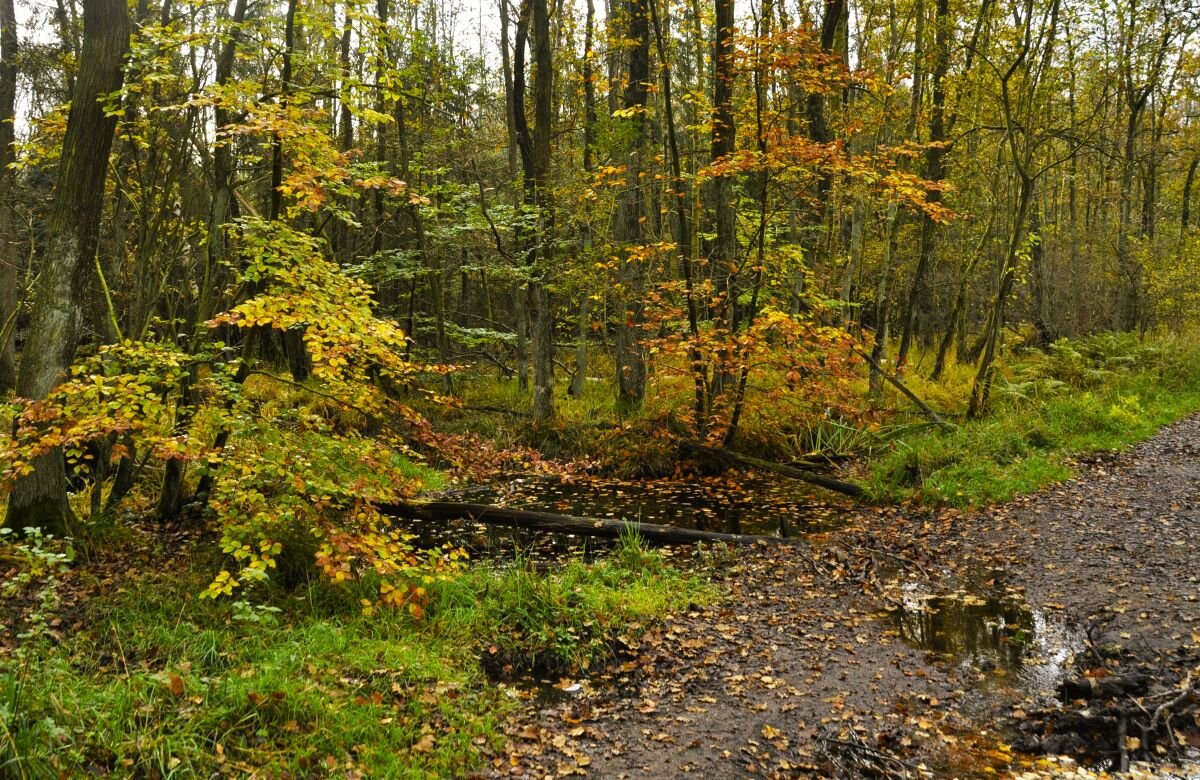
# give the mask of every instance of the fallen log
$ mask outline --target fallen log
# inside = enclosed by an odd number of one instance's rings
[[[626,533],[636,533],[645,540],[661,544],[691,544],[699,542],[719,542],[742,545],[763,543],[780,544],[799,544],[801,540],[778,537],[710,532],[665,525],[598,518],[580,517],[530,510],[524,510],[483,504],[427,501],[410,501],[379,505],[378,510],[386,516],[429,521],[468,520],[485,524],[604,538],[617,538]]]
[[[921,413],[927,417],[930,421],[947,431],[955,430],[956,426],[948,422],[900,381],[898,377],[886,371],[872,356],[855,347],[853,351],[870,364],[879,374],[883,378],[917,406]]]
[[[696,455],[701,455],[724,463],[747,468],[761,469],[773,472],[855,498],[862,498],[866,491],[859,485],[839,480],[796,467],[764,460],[720,448],[711,447],[691,441],[684,440],[679,443],[682,451]]]
[[[1129,673],[1129,674],[1104,677],[1086,677],[1064,680],[1062,687],[1064,698],[1069,700],[1082,699],[1105,699],[1129,695],[1140,695],[1146,693],[1151,682],[1150,676],[1143,673]]]

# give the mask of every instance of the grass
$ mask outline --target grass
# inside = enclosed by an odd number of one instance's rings
[[[1200,410],[1200,345],[1180,340],[1141,342],[1129,336],[1108,335],[1074,343],[1060,343],[1048,353],[1029,352],[1009,361],[997,380],[992,414],[985,419],[965,422],[949,433],[927,429],[894,438],[869,464],[867,484],[872,499],[881,503],[911,500],[959,506],[979,506],[1003,501],[1067,478],[1073,473],[1072,459],[1082,454],[1123,449],[1154,434],[1160,428]]]
[[[100,774],[165,778],[257,773],[261,776],[446,777],[466,774],[502,745],[501,727],[515,700],[489,681],[489,674],[575,674],[611,659],[621,639],[667,613],[716,596],[710,588],[676,573],[634,539],[625,539],[610,556],[591,564],[575,558],[545,574],[521,563],[493,569],[477,563],[458,578],[433,586],[426,619],[418,621],[401,612],[363,616],[355,590],[315,582],[298,591],[273,590],[261,603],[204,601],[196,598],[217,565],[211,553],[198,554],[173,573],[147,574],[116,582],[76,614],[62,616],[0,663],[0,777],[32,778]]]

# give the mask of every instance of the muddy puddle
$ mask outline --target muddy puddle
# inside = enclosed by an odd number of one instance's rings
[[[539,710],[579,701],[594,694],[595,690],[589,681],[579,681],[568,678],[549,679],[536,676],[522,676],[500,684],[501,690],[507,695],[515,699],[532,703]]]
[[[958,665],[965,671],[985,674],[989,684],[1021,689],[1028,695],[1047,699],[1055,695],[1076,653],[1083,649],[1083,637],[1055,613],[1029,604],[1018,590],[1004,586],[999,575],[994,575],[987,586],[973,586],[950,592],[931,593],[920,582],[901,583],[899,604],[888,612],[895,631],[907,643],[928,651],[941,661]]]
[[[628,481],[592,478],[576,480],[522,476],[492,484],[456,491],[453,499],[573,515],[651,523],[728,533],[792,536],[835,529],[841,524],[841,512],[837,506],[824,503],[802,483],[792,480],[759,477],[734,479],[706,478],[689,481]]]

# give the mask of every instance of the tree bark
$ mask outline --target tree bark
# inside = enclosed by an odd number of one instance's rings
[[[1118,269],[1122,277],[1117,312],[1117,326],[1123,330],[1134,330],[1142,318],[1141,310],[1143,279],[1143,270],[1140,263],[1133,257],[1131,241],[1133,188],[1136,159],[1136,137],[1143,104],[1132,103],[1126,120],[1121,169],[1119,216],[1117,242]]]
[[[623,119],[625,183],[618,195],[613,233],[614,241],[620,248],[619,277],[621,300],[616,336],[616,365],[619,409],[628,411],[639,408],[645,398],[647,375],[647,350],[641,343],[645,311],[644,299],[648,273],[648,259],[639,251],[644,241],[644,224],[646,217],[644,185],[642,174],[645,168],[646,134],[647,124],[645,114],[649,76],[649,30],[647,0],[629,0],[626,9],[627,36],[633,43],[628,48],[628,78],[622,106],[630,115]]]
[[[517,27],[515,38],[513,100],[514,118],[522,165],[525,208],[532,214],[534,226],[523,230],[526,247],[526,265],[529,276],[525,290],[525,305],[529,320],[533,383],[532,417],[535,424],[548,421],[554,417],[553,376],[554,362],[553,321],[547,284],[553,263],[552,251],[553,209],[549,201],[548,182],[551,149],[553,74],[549,18],[546,0],[527,0]],[[534,127],[531,132],[525,110],[525,57],[531,21],[534,59]]]
[[[506,155],[509,179],[515,179],[518,168],[518,154],[513,97],[513,76],[509,43],[509,10],[510,6],[508,0],[499,0],[499,7],[501,38],[501,63],[505,93],[505,113],[507,146]]]
[[[734,199],[734,177],[730,172],[714,176],[709,188],[716,236],[711,255],[716,293],[720,297],[714,313],[717,328],[732,329],[733,311],[738,295],[738,264],[737,206]],[[717,0],[715,21],[712,135],[710,161],[718,166],[735,151],[736,123],[733,111],[733,93],[737,72],[734,44],[735,26],[735,0]],[[729,380],[731,367],[719,366],[714,378],[714,395],[719,395]]]
[[[1200,155],[1195,155],[1189,165],[1181,197],[1182,202],[1180,220],[1180,242],[1186,238],[1190,224],[1191,205],[1192,195],[1197,174],[1198,168],[1200,168]]]
[[[945,156],[946,152],[945,91],[944,81],[949,69],[949,45],[947,28],[951,23],[948,0],[937,0],[934,37],[934,66],[931,76],[932,105],[929,127],[929,145],[925,153],[925,180],[939,185],[946,176]],[[937,223],[929,213],[923,213],[917,262],[913,278],[897,359],[898,366],[905,366],[913,338],[928,339],[931,335],[933,293],[929,283],[930,270],[934,253]],[[931,205],[939,205],[942,199],[940,189],[928,190],[926,198]],[[919,61],[924,59],[918,39],[917,55]],[[916,106],[911,127],[915,128]]]
[[[618,538],[627,533],[635,533],[649,542],[663,544],[691,544],[699,542],[723,542],[731,544],[803,544],[800,540],[777,537],[710,532],[664,525],[607,519],[569,516],[539,511],[514,509],[483,504],[411,501],[378,506],[380,512],[388,516],[430,521],[467,520],[490,525],[497,525],[591,537]]]
[[[84,0],[84,44],[59,165],[38,280],[35,287],[33,311],[18,378],[17,394],[32,401],[45,398],[60,381],[75,357],[87,306],[104,200],[104,187],[117,117],[106,115],[103,99],[122,87],[122,61],[128,50],[131,30],[128,6],[124,0]],[[33,461],[33,472],[13,484],[5,526],[18,530],[33,526],[58,535],[67,532],[72,518],[67,499],[63,452],[57,448]]]
[[[1031,130],[1036,112],[1040,107],[1036,99],[1052,60],[1061,4],[1060,0],[1052,0],[1045,29],[1033,35],[1033,0],[1026,0],[1022,17],[1024,26],[1021,47],[1010,66],[1000,77],[1001,107],[1005,122],[1004,142],[1019,185],[1007,250],[1001,269],[996,296],[983,337],[982,352],[972,388],[968,409],[968,419],[976,419],[988,412],[994,362],[1005,320],[1005,308],[1016,281],[1018,263],[1025,238],[1024,232],[1038,179],[1048,167],[1035,168],[1035,156],[1040,141]],[[1023,70],[1025,77],[1019,92],[1013,88],[1014,75]],[[1034,68],[1035,46],[1042,46],[1036,72]]]
[[[702,437],[707,433],[708,395],[708,368],[700,350],[699,311],[695,288],[695,271],[692,252],[692,228],[690,216],[692,206],[688,180],[684,177],[673,104],[671,72],[668,61],[663,28],[655,3],[651,1],[650,8],[660,66],[667,136],[667,145],[672,177],[671,189],[675,199],[676,233],[675,238],[684,282],[689,334],[688,354],[694,387],[694,426],[698,436]]]
[[[1016,280],[1017,268],[1024,228],[1033,194],[1035,181],[1029,175],[1021,175],[1018,201],[1007,251],[994,303],[983,337],[982,352],[973,385],[968,410],[968,419],[975,419],[984,415],[988,411],[992,376],[992,369],[1005,319],[1006,304]]]
[[[584,85],[584,117],[582,163],[585,174],[589,176],[594,172],[594,151],[596,135],[597,115],[595,104],[595,81],[593,59],[595,20],[594,0],[587,0],[584,39],[584,59],[582,65],[582,74]],[[589,312],[590,301],[587,291],[582,291],[579,304],[577,340],[575,352],[575,367],[567,394],[577,398],[582,397],[586,379],[590,317]],[[585,220],[581,228],[581,239],[585,257],[590,257],[594,244],[593,230],[590,218],[591,210],[585,211]]]
[[[887,352],[890,335],[890,283],[896,256],[898,252],[897,225],[898,221],[898,205],[894,201],[888,205],[886,221],[884,265],[877,283],[875,299],[875,336],[871,354],[869,378],[869,394],[876,398],[881,395],[883,378],[881,368],[887,357]]]
[[[1050,282],[1051,275],[1048,266],[1048,260],[1042,241],[1042,220],[1040,210],[1034,207],[1031,217],[1030,277],[1034,311],[1034,326],[1037,334],[1038,346],[1048,350],[1055,338],[1055,331],[1051,324]]]
[[[1117,242],[1118,269],[1123,278],[1117,307],[1118,327],[1124,330],[1134,330],[1143,324],[1144,271],[1141,261],[1133,256],[1133,185],[1137,164],[1137,137],[1146,106],[1161,77],[1167,52],[1173,47],[1172,15],[1164,9],[1162,32],[1153,49],[1147,52],[1146,72],[1137,74],[1137,61],[1143,48],[1137,39],[1142,19],[1138,18],[1138,2],[1131,0],[1120,12],[1119,26],[1122,38],[1118,55],[1121,60],[1121,89],[1127,109],[1121,165],[1119,220]],[[1138,238],[1145,237],[1148,226],[1145,220],[1138,220]],[[1147,193],[1147,202],[1153,202],[1153,193]]]
[[[711,447],[694,442],[684,441],[679,444],[683,451],[735,466],[765,470],[773,472],[855,498],[861,498],[867,493],[861,486],[817,474],[807,470],[788,465],[771,462],[734,452],[727,449]]]
[[[15,331],[19,305],[18,280],[19,254],[15,232],[16,221],[13,212],[13,176],[9,166],[14,160],[14,129],[18,44],[17,25],[13,0],[0,0],[0,397],[16,387]]]

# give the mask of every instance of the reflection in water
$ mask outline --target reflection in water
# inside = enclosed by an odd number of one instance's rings
[[[894,612],[897,627],[903,639],[919,647],[985,665],[991,664],[1015,671],[1021,668],[1034,634],[1034,614],[1025,604],[994,597],[985,598],[963,593],[948,595],[914,597],[905,601],[905,607]]]
[[[1012,673],[1030,694],[1050,696],[1056,691],[1074,654],[1082,648],[1082,638],[1059,620],[1050,618],[1044,610],[1031,607],[1017,594],[997,588],[980,593],[961,591],[945,594],[923,593],[918,583],[907,583],[902,588],[902,604],[890,613],[901,638],[914,646],[948,656],[963,666],[986,670],[997,669]]]
[[[503,504],[514,508],[533,509],[570,515],[616,519],[668,525],[718,532],[785,536],[829,530],[839,525],[840,508],[819,501],[805,484],[794,480],[754,477],[740,477],[736,479],[698,479],[691,481],[629,481],[598,479],[567,481],[551,477],[520,477],[505,482],[471,488],[459,492],[454,498],[475,503]]]

